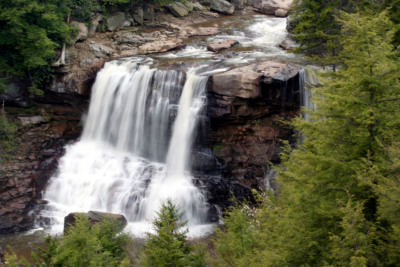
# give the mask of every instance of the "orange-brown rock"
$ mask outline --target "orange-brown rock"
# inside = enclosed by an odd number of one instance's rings
[[[238,43],[236,40],[225,40],[220,42],[214,43],[212,43],[207,46],[207,49],[210,51],[215,52],[219,51],[223,49],[227,49],[233,46]]]
[[[274,79],[284,81],[289,79],[296,75],[300,69],[300,67],[294,67],[291,65],[269,61],[258,63],[243,67],[233,69],[223,73],[217,74],[212,76],[212,86],[210,87],[210,91],[226,96],[231,96],[243,98],[256,98],[261,96],[261,80],[268,82]]]

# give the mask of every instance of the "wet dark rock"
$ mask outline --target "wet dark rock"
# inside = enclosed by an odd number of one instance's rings
[[[13,156],[10,160],[7,160],[0,171],[0,233],[9,233],[32,229],[35,217],[31,214],[37,205],[43,205],[41,198],[44,189],[49,179],[56,169],[58,165],[58,160],[64,153],[64,146],[68,140],[77,138],[81,131],[81,127],[79,123],[82,112],[77,107],[67,106],[64,104],[57,104],[57,97],[52,95],[48,99],[54,102],[51,106],[47,104],[37,104],[37,108],[41,115],[24,115],[24,109],[20,109],[13,111],[21,115],[15,116],[15,120],[18,124],[18,132],[13,141],[16,149],[12,152]],[[44,118],[43,114],[46,114],[46,120],[41,119],[34,123],[30,122],[24,125],[17,118],[31,119],[37,117]],[[44,95],[40,100],[43,101],[48,96]],[[57,126],[64,123],[62,128]],[[67,97],[62,100],[67,101]],[[10,114],[9,119],[13,118]],[[52,120],[59,120],[56,122]]]
[[[93,225],[97,223],[100,223],[107,219],[111,219],[117,221],[119,225],[120,230],[123,230],[124,228],[127,224],[127,220],[126,219],[123,215],[119,214],[110,213],[95,211],[90,211],[86,213],[82,213],[78,212],[68,214],[64,219],[64,234],[68,232],[69,227],[74,225],[78,216],[84,216],[88,218],[92,226]]]
[[[7,105],[11,105],[21,107],[28,107],[30,106],[30,102],[27,93],[27,88],[29,84],[29,80],[24,80],[24,78],[14,77],[8,79],[6,83],[6,91],[1,94],[0,95],[0,102],[4,101]]]

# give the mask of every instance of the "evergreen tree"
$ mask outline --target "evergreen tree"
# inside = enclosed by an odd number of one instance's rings
[[[112,218],[107,218],[103,221],[92,225],[86,216],[79,216],[74,225],[69,227],[67,232],[61,239],[57,237],[47,236],[44,240],[48,248],[38,248],[38,251],[32,255],[34,266],[50,267],[51,266],[69,266],[73,267],[78,266],[107,266],[130,266],[130,261],[127,256],[128,247],[131,243],[130,237],[126,234],[121,232],[119,223]],[[6,254],[6,258],[10,266],[33,266],[24,259],[20,259],[13,253],[11,254]]]
[[[161,208],[153,222],[153,225],[156,232],[155,234],[149,234],[148,239],[144,245],[143,253],[141,259],[141,265],[151,267],[155,266],[160,267],[168,267],[205,266],[204,258],[204,254],[200,253],[195,253],[194,249],[187,240],[187,229],[185,229],[186,222],[181,222],[182,214],[177,206],[169,199],[161,204]]]
[[[395,28],[389,18],[388,13],[384,12],[371,16],[372,12],[366,12],[367,15],[358,13],[350,14],[341,12],[341,42],[342,50],[338,56],[342,64],[336,72],[329,72],[325,77],[324,86],[315,88],[313,94],[316,110],[308,110],[311,120],[307,121],[300,116],[292,123],[303,137],[301,143],[294,149],[287,145],[282,156],[282,164],[279,169],[278,182],[280,186],[276,196],[266,196],[254,217],[248,216],[241,220],[245,230],[257,236],[256,241],[249,246],[255,256],[244,254],[238,256],[240,262],[248,262],[250,266],[395,266],[399,261],[400,221],[398,213],[400,207],[398,165],[400,150],[397,139],[400,134],[400,66],[398,58],[398,52],[392,44]],[[226,232],[234,237],[238,234],[237,228],[228,223]],[[242,213],[232,213],[228,222],[234,222],[246,215]],[[238,257],[233,253],[235,245],[229,245],[231,249],[231,257]],[[262,257],[264,260],[252,265],[253,260]],[[236,244],[240,238],[231,238]]]
[[[341,224],[346,217],[346,212],[339,208],[341,203],[348,203],[350,195],[353,199],[356,207],[362,203],[364,220],[378,225],[377,203],[379,196],[370,185],[360,181],[359,171],[363,169],[366,159],[380,166],[385,166],[389,157],[381,144],[389,145],[392,141],[391,137],[400,135],[400,101],[399,65],[394,48],[391,43],[394,35],[394,28],[388,17],[387,12],[383,12],[372,17],[359,14],[342,13],[342,51],[339,56],[343,64],[337,72],[331,72],[323,88],[316,88],[314,93],[317,110],[311,112],[311,122],[298,118],[293,124],[305,137],[303,143],[284,159],[279,179],[282,186],[281,200],[288,214],[285,218],[283,229],[293,228],[297,230],[291,241],[296,245],[292,247],[288,262],[295,264],[322,264],[321,259],[330,259],[330,237],[343,234],[344,228]],[[381,255],[375,254],[375,258],[367,257],[369,265],[382,259]],[[374,177],[373,184],[380,184],[378,178]]]

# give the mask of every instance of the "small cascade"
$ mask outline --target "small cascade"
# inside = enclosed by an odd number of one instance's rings
[[[313,88],[319,85],[320,83],[318,76],[318,72],[322,72],[320,71],[322,70],[314,66],[307,66],[300,70],[299,75],[300,100],[300,105],[306,109],[307,110],[314,110],[316,107],[314,103],[312,101],[312,88]],[[309,115],[309,114],[306,110],[303,115],[305,119],[306,120],[310,120]]]
[[[204,105],[205,99],[205,88],[208,78],[197,76],[192,72],[166,71],[152,69],[148,66],[129,61],[120,62],[114,61],[105,64],[104,68],[99,72],[94,85],[88,115],[81,140],[67,148],[66,154],[60,161],[58,173],[52,178],[44,196],[49,202],[49,208],[42,215],[52,217],[56,233],[62,230],[63,218],[70,212],[95,210],[124,214],[130,223],[145,225],[142,230],[135,226],[134,233],[140,235],[149,230],[149,224],[158,210],[162,201],[170,197],[180,206],[190,227],[205,223],[207,214],[207,203],[202,193],[192,182],[189,160],[197,118]]]

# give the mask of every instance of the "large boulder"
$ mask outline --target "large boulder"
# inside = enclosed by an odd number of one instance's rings
[[[133,16],[134,22],[135,20],[138,24],[142,25],[144,22],[144,12],[142,7],[136,7],[133,12]]]
[[[175,49],[182,48],[185,46],[185,45],[182,39],[176,38],[172,38],[174,39],[163,40],[159,40],[147,43],[139,47],[139,54],[144,54],[155,53],[164,52]]]
[[[185,6],[189,11],[193,11],[194,9],[194,3],[190,1],[184,1],[183,3]]]
[[[205,6],[204,6],[197,2],[193,2],[192,4],[194,12],[195,11],[209,11],[209,8]]]
[[[114,31],[123,26],[125,19],[125,13],[123,12],[119,12],[112,14],[107,20],[107,26],[109,31]]]
[[[113,220],[117,221],[119,226],[121,230],[127,225],[127,221],[125,217],[123,215],[119,214],[110,213],[95,211],[90,211],[86,213],[77,212],[68,214],[64,219],[64,234],[68,231],[69,227],[74,225],[76,221],[79,216],[84,216],[88,218],[92,226],[93,224],[99,223],[105,220],[110,218]]]
[[[301,67],[286,64],[267,61],[233,69],[223,73],[213,75],[211,79],[212,86],[210,87],[210,91],[221,95],[237,97],[248,99],[246,98],[257,98],[262,96],[261,87],[261,83],[271,83],[273,80],[286,81],[299,73]]]
[[[244,9],[244,8],[246,5],[248,1],[246,0],[231,0],[231,2],[235,7],[237,9]]]
[[[77,34],[75,38],[75,42],[79,41],[83,41],[87,38],[89,34],[89,30],[87,26],[83,23],[75,21],[72,21],[70,24],[71,26],[76,28],[77,30]]]
[[[217,12],[224,14],[231,15],[234,13],[235,9],[234,5],[224,0],[208,0],[204,2],[209,5],[211,9]]]
[[[176,3],[173,3],[168,6],[170,11],[174,16],[179,17],[183,17],[189,14],[189,10],[183,3],[179,2],[174,2]]]
[[[251,5],[256,8],[261,12],[266,14],[273,15],[281,17],[285,17],[288,13],[293,2],[293,0],[249,0],[249,5]]]
[[[91,37],[94,36],[95,33],[100,22],[101,21],[103,20],[103,16],[102,15],[98,13],[93,19],[92,17],[92,19],[89,30],[88,35],[89,36]]]
[[[220,42],[214,43],[212,43],[207,46],[207,48],[209,51],[216,52],[223,49],[227,49],[233,46],[238,43],[236,40],[225,40]]]

